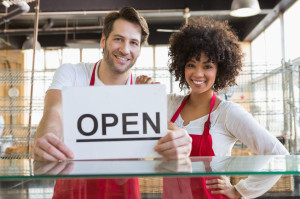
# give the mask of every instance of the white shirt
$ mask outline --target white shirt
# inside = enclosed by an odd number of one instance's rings
[[[270,134],[267,130],[260,126],[256,120],[241,106],[232,102],[226,101],[221,101],[217,108],[211,114],[211,124],[210,133],[212,137],[212,146],[216,156],[230,156],[232,148],[236,141],[239,140],[249,147],[254,153],[261,155],[287,155],[289,154],[283,145],[279,142],[277,138]],[[266,177],[254,176],[250,176],[246,180],[242,180],[236,185],[236,189],[242,194],[244,198],[251,198],[259,196],[272,187],[280,176],[270,176]],[[186,126],[183,125],[184,121],[179,114],[175,122],[178,127],[186,129],[189,134],[193,134],[202,135],[205,123],[209,115],[207,115],[192,121]],[[183,100],[184,96],[172,94],[168,96],[168,117],[171,119]]]
[[[92,74],[95,64],[96,63],[86,63],[80,62],[82,63],[74,64],[64,64],[62,65],[57,69],[53,78],[52,84],[50,85],[49,89],[55,89],[62,90],[63,87],[76,86],[89,86]],[[97,67],[95,73],[95,86],[104,86],[103,82],[99,79],[98,74],[99,65],[100,61],[97,63]],[[128,79],[126,85],[130,85],[131,75],[132,74],[130,74]],[[135,84],[135,78],[133,78],[133,84]]]

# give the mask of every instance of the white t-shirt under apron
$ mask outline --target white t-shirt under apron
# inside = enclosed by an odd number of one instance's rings
[[[54,75],[53,80],[49,88],[50,89],[55,89],[62,90],[63,87],[76,86],[89,86],[93,70],[96,63],[86,63],[80,62],[82,63],[74,64],[64,64],[59,67],[56,71]],[[100,61],[97,63],[97,67],[95,73],[95,86],[104,86],[103,82],[99,79],[98,74],[99,65]],[[131,75],[132,74],[130,74],[128,79],[126,85],[130,85]],[[135,84],[135,78],[133,78],[133,84]]]

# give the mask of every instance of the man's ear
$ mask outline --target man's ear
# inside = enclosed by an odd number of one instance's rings
[[[102,34],[100,42],[100,46],[103,50],[105,46],[106,36],[105,38],[104,34]]]

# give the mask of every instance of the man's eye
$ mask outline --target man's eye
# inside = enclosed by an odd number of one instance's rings
[[[133,45],[138,46],[139,46],[139,43],[137,42],[132,42]]]

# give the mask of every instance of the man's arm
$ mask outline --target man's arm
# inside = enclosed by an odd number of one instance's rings
[[[73,158],[74,156],[71,150],[63,143],[62,138],[62,96],[60,90],[50,90],[46,93],[45,100],[44,111],[43,116],[37,129],[35,136],[34,153],[35,159],[46,160],[51,161],[66,160],[69,158]]]

